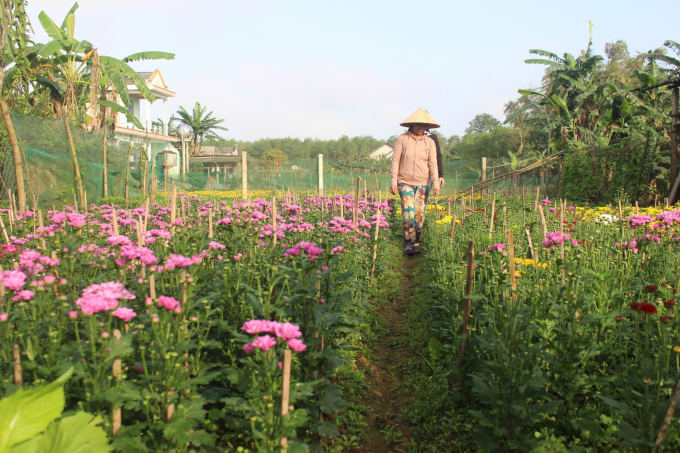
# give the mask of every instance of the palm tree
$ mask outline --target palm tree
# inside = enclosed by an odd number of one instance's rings
[[[173,115],[170,120],[169,124],[172,125],[174,121],[180,121],[192,127],[193,131],[193,136],[191,140],[192,148],[192,154],[196,154],[200,152],[204,139],[218,139],[220,138],[213,130],[222,130],[227,131],[228,129],[218,125],[226,120],[214,118],[212,111],[206,114],[207,107],[201,107],[201,103],[197,102],[194,107],[193,112],[189,113],[184,107],[180,106],[180,110],[177,111],[177,116]]]

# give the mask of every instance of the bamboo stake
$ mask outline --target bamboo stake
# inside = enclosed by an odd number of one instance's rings
[[[378,208],[376,220],[375,240],[374,247],[373,260],[373,264],[371,272],[371,277],[374,277],[375,266],[375,262],[377,257],[378,239],[379,234],[379,230],[381,215],[381,210],[382,209]]]
[[[118,224],[117,217],[116,209],[114,207],[112,210],[112,215],[114,235],[119,235],[119,228]]]
[[[175,407],[174,403],[169,403],[166,408],[166,423],[170,422],[174,414]],[[174,392],[171,388],[167,393],[168,398],[169,397],[173,396]]]
[[[0,214],[0,226],[2,229],[3,234],[6,242],[8,244],[10,244],[10,240],[6,230],[5,227],[4,223],[2,219],[2,217]]]
[[[40,235],[41,248],[42,250],[46,250],[46,245],[44,235],[44,225],[43,221],[42,210],[38,210],[37,212],[39,229]]]
[[[288,416],[290,400],[290,386],[291,364],[292,353],[290,349],[285,349],[284,353],[282,383],[281,412],[281,416],[283,417]],[[282,450],[286,451],[287,441],[287,437],[283,436],[280,443]]]
[[[565,259],[564,238],[560,244],[560,257],[562,264],[562,268],[561,272],[562,276],[562,286],[566,286],[566,278],[564,264]],[[563,238],[564,232],[564,201],[560,199],[560,210],[559,214],[560,228],[560,233]]]
[[[529,229],[524,229],[525,233],[527,237],[529,249],[530,250],[531,258],[532,259],[537,263],[539,262],[539,258],[537,254],[534,251],[531,234]]]
[[[356,228],[358,221],[358,211],[359,197],[360,185],[361,177],[357,175],[357,183],[355,195],[355,201],[353,211],[353,226]]]
[[[112,432],[114,437],[121,427],[122,421],[122,411],[120,407],[116,407],[113,412],[112,423]],[[122,366],[120,358],[116,358],[113,363],[112,370],[113,377],[119,381],[122,379]],[[118,343],[121,336],[121,332],[117,329],[113,329],[113,335]]]
[[[173,234],[175,229],[174,227],[176,218],[176,202],[177,194],[175,185],[173,182],[171,192],[171,219],[170,217],[171,224],[171,228],[170,230]]]
[[[276,247],[277,243],[277,212],[276,197],[272,195],[272,213],[273,241],[272,243],[274,248]]]
[[[517,302],[517,293],[516,295],[517,285],[516,267],[515,260],[515,252],[513,236],[512,231],[507,230],[508,250],[508,255],[510,272],[512,293],[512,298],[513,302]]]
[[[13,347],[14,371],[14,384],[19,387],[23,386],[23,376],[21,362],[20,351],[19,347],[16,343]]]
[[[153,301],[154,300],[156,299],[155,278],[155,274],[153,271],[149,276],[149,285],[150,297]]]
[[[503,219],[503,223],[504,231],[507,231],[507,206],[505,202],[504,201],[502,207]]]
[[[66,128],[73,159],[74,165],[75,178],[77,183],[78,188],[78,192],[82,201],[83,197],[83,190],[81,174],[75,149],[68,121],[68,117],[64,115],[64,121]]]
[[[457,217],[454,215],[452,219],[451,237],[451,241],[453,244],[455,230],[455,226]]]
[[[474,276],[474,240],[470,238],[467,254],[467,269],[466,276],[465,297],[471,294]],[[465,349],[467,341],[469,317],[471,305],[470,298],[466,297],[464,301],[463,323],[462,332],[462,339],[459,354],[459,362],[463,361],[465,354]]]
[[[660,445],[662,445],[669,427],[672,421],[674,413],[677,407],[677,399],[680,398],[680,377],[679,377],[671,395],[670,402],[664,417],[663,422],[658,433],[656,444],[653,450],[653,453],[658,453]]]
[[[492,202],[491,213],[490,221],[489,236],[490,240],[492,237],[494,227],[495,209],[496,199],[496,195],[494,191],[494,197]]]
[[[150,201],[148,197],[147,197],[145,206],[144,223],[143,231],[145,232],[147,231],[148,221],[149,211],[149,207]]]
[[[212,239],[213,237],[213,222],[212,215],[213,217],[212,208],[209,208],[208,213],[208,227],[209,229],[208,234],[208,238]]]

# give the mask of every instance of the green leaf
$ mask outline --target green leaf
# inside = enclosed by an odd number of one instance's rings
[[[164,59],[168,60],[172,60],[175,58],[175,54],[166,52],[154,51],[147,51],[145,52],[140,52],[127,56],[121,60],[126,63],[137,61],[154,60]]]
[[[109,443],[106,432],[98,425],[103,421],[99,416],[95,416],[86,412],[79,412],[74,415],[52,423],[47,429],[45,433],[35,437],[28,442],[17,446],[13,449],[11,453],[104,453],[112,451],[113,447]]]
[[[9,452],[14,445],[28,440],[45,430],[53,421],[61,415],[65,404],[65,398],[63,386],[73,373],[73,366],[68,371],[52,383],[30,390],[20,389],[12,395],[0,400],[0,442],[0,453]]]
[[[70,15],[74,15],[75,11],[77,10],[79,6],[77,2],[74,3],[74,4],[68,12],[60,28],[62,29],[66,29],[67,27],[67,22]]]
[[[100,63],[105,66],[105,72],[112,71],[119,72],[133,83],[140,91],[140,92],[145,99],[152,103],[155,101],[155,97],[149,88],[136,71],[122,61],[109,56],[100,56]]]
[[[45,87],[61,94],[65,91],[64,90],[58,83],[52,80],[42,76],[36,76],[35,81],[39,84]]]
[[[71,13],[69,14],[68,14],[64,22],[64,23],[66,27],[67,35],[66,37],[69,42],[73,43],[74,38],[75,18],[75,14]]]
[[[99,104],[106,107],[110,108],[114,111],[125,115],[129,122],[131,122],[137,127],[141,129],[145,129],[141,122],[128,110],[120,105],[112,101],[98,100]]]
[[[428,347],[431,357],[435,360],[437,360],[441,358],[442,354],[442,344],[438,339],[434,338],[430,338],[428,342]]]
[[[63,34],[59,27],[50,19],[44,11],[41,11],[38,16],[39,20],[45,31],[52,39],[64,39],[66,38]]]

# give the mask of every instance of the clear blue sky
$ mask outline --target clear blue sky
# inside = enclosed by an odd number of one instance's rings
[[[171,112],[182,106],[190,110],[196,101],[208,107],[230,129],[220,135],[245,141],[269,137],[300,137],[337,138],[343,135],[370,135],[382,139],[403,130],[397,125],[421,105],[441,124],[444,135],[461,134],[474,115],[487,112],[503,120],[503,103],[517,96],[517,89],[538,85],[544,67],[524,64],[530,48],[540,48],[560,54],[567,52],[577,55],[588,43],[588,21],[594,21],[593,35],[595,52],[603,54],[605,43],[624,39],[633,53],[659,47],[667,39],[680,41],[674,2],[651,0],[647,2],[590,0],[442,1],[362,1],[166,0],[139,0],[134,2],[103,0],[81,0],[76,15],[76,38],[90,40],[101,54],[122,57],[139,51],[158,50],[177,53],[175,61],[150,61],[133,64],[136,70],[160,69],[169,88],[178,94],[170,103]],[[42,9],[59,25],[74,2],[70,0],[30,0],[28,9],[39,43],[48,41],[36,16]],[[160,117],[160,105],[153,105],[152,118]]]

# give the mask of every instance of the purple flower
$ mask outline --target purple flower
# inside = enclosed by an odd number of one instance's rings
[[[275,332],[276,336],[284,340],[287,340],[295,338],[301,337],[302,335],[298,326],[288,322],[283,323],[277,323],[275,327]]]
[[[213,241],[212,240],[209,244],[209,249],[212,250],[221,250],[226,248],[226,246],[217,242]]]
[[[498,252],[502,252],[506,246],[506,245],[501,243],[497,243],[497,244],[490,245],[488,248],[489,251],[494,252],[494,251]]]
[[[6,287],[11,290],[18,291],[25,285],[26,281],[26,276],[23,272],[16,270],[7,270],[0,273],[0,283]]]

